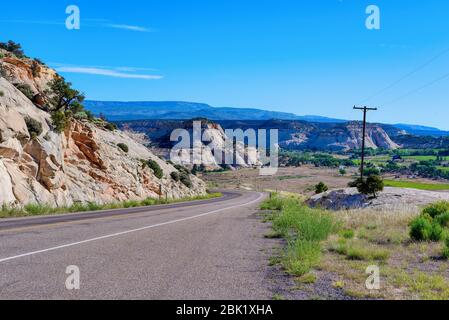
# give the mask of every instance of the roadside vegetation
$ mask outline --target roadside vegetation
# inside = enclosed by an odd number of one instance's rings
[[[283,238],[286,242],[286,248],[279,258],[279,262],[285,269],[289,273],[296,276],[302,276],[308,273],[311,269],[319,264],[322,251],[322,242],[326,240],[330,234],[336,231],[337,226],[334,219],[328,212],[321,210],[309,208],[303,204],[299,198],[293,197],[283,197],[278,194],[272,194],[271,198],[265,201],[261,206],[261,210],[271,210],[272,214],[268,218],[272,221],[273,229],[273,233],[269,236]]]
[[[174,203],[191,201],[204,200],[221,197],[222,193],[208,193],[208,194],[201,196],[181,198],[179,199],[166,199],[162,197],[160,199],[150,198],[143,200],[131,200],[120,202],[105,204],[101,204],[93,202],[83,203],[76,203],[69,207],[55,207],[43,204],[29,204],[22,207],[13,207],[5,205],[2,205],[0,209],[0,218],[25,217],[29,216],[50,215],[93,211],[117,209],[128,208],[141,207]]]
[[[420,213],[416,211],[416,207],[404,208],[400,211],[357,210],[329,212],[318,209],[311,209],[304,205],[298,197],[274,195],[260,206],[266,216],[265,220],[271,221],[273,231],[266,237],[283,239],[283,247],[279,255],[272,258],[270,264],[275,265],[279,264],[285,271],[293,276],[297,286],[292,289],[308,292],[313,296],[319,282],[319,287],[327,286],[328,290],[335,290],[348,297],[359,299],[371,298],[378,299],[414,299],[443,300],[449,299],[449,231],[449,202],[441,202],[427,206]],[[380,271],[381,290],[369,290],[366,286],[368,266],[378,266]]]

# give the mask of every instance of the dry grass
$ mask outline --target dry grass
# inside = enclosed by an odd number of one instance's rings
[[[408,225],[411,220],[419,214],[417,208],[412,206],[390,211],[386,210],[357,210],[336,212],[332,213],[341,221],[343,228],[354,231],[354,238],[348,239],[341,234],[332,236],[326,243],[327,252],[323,254],[322,262],[319,268],[322,272],[334,274],[345,293],[350,296],[361,299],[369,298],[382,299],[425,299],[436,300],[449,298],[449,281],[448,262],[440,259],[442,248],[442,243],[412,242],[408,234],[409,230]],[[371,265],[376,265],[380,268],[381,290],[367,290],[365,283],[367,277],[366,268]]]

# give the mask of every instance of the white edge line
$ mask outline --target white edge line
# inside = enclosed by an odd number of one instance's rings
[[[57,250],[65,248],[83,244],[96,241],[128,234],[158,227],[162,226],[195,219],[205,216],[218,213],[219,212],[250,205],[259,201],[263,198],[264,194],[260,193],[259,197],[252,201],[243,204],[220,209],[185,218],[173,220],[166,222],[156,224],[139,228],[116,233],[93,238],[85,240],[67,244],[58,246],[36,251],[26,253],[6,258],[0,259],[0,263],[16,259],[38,254]]]

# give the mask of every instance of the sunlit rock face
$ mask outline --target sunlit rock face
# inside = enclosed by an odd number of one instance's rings
[[[0,60],[1,73],[0,82],[0,204],[19,205],[38,203],[56,206],[67,206],[77,202],[88,202],[107,203],[135,199],[164,196],[171,198],[177,198],[200,195],[206,192],[205,183],[191,174],[190,178],[192,185],[188,187],[171,177],[171,173],[177,171],[174,167],[157,157],[148,149],[124,131],[109,131],[88,121],[73,120],[63,133],[54,132],[50,114],[46,110],[45,91],[56,74],[53,70],[33,60],[5,57]],[[29,133],[26,122],[30,117],[42,125],[42,132],[37,136]],[[162,178],[156,177],[152,169],[142,163],[151,159],[158,163],[164,173]],[[28,97],[16,88],[17,84],[27,84],[32,92],[33,97]],[[116,145],[120,143],[127,144],[129,151],[125,152]]]

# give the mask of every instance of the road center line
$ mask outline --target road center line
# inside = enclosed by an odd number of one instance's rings
[[[224,211],[241,207],[247,206],[258,202],[262,199],[264,195],[260,192],[258,198],[250,202],[225,208],[219,209],[189,217],[178,219],[156,224],[134,229],[116,233],[102,236],[80,241],[58,246],[53,247],[41,250],[34,251],[18,255],[0,259],[0,263],[10,261],[16,259],[43,253],[57,250],[74,246],[96,241],[110,238],[124,235],[145,230],[167,225],[176,223],[195,219],[209,215],[215,214]]]

